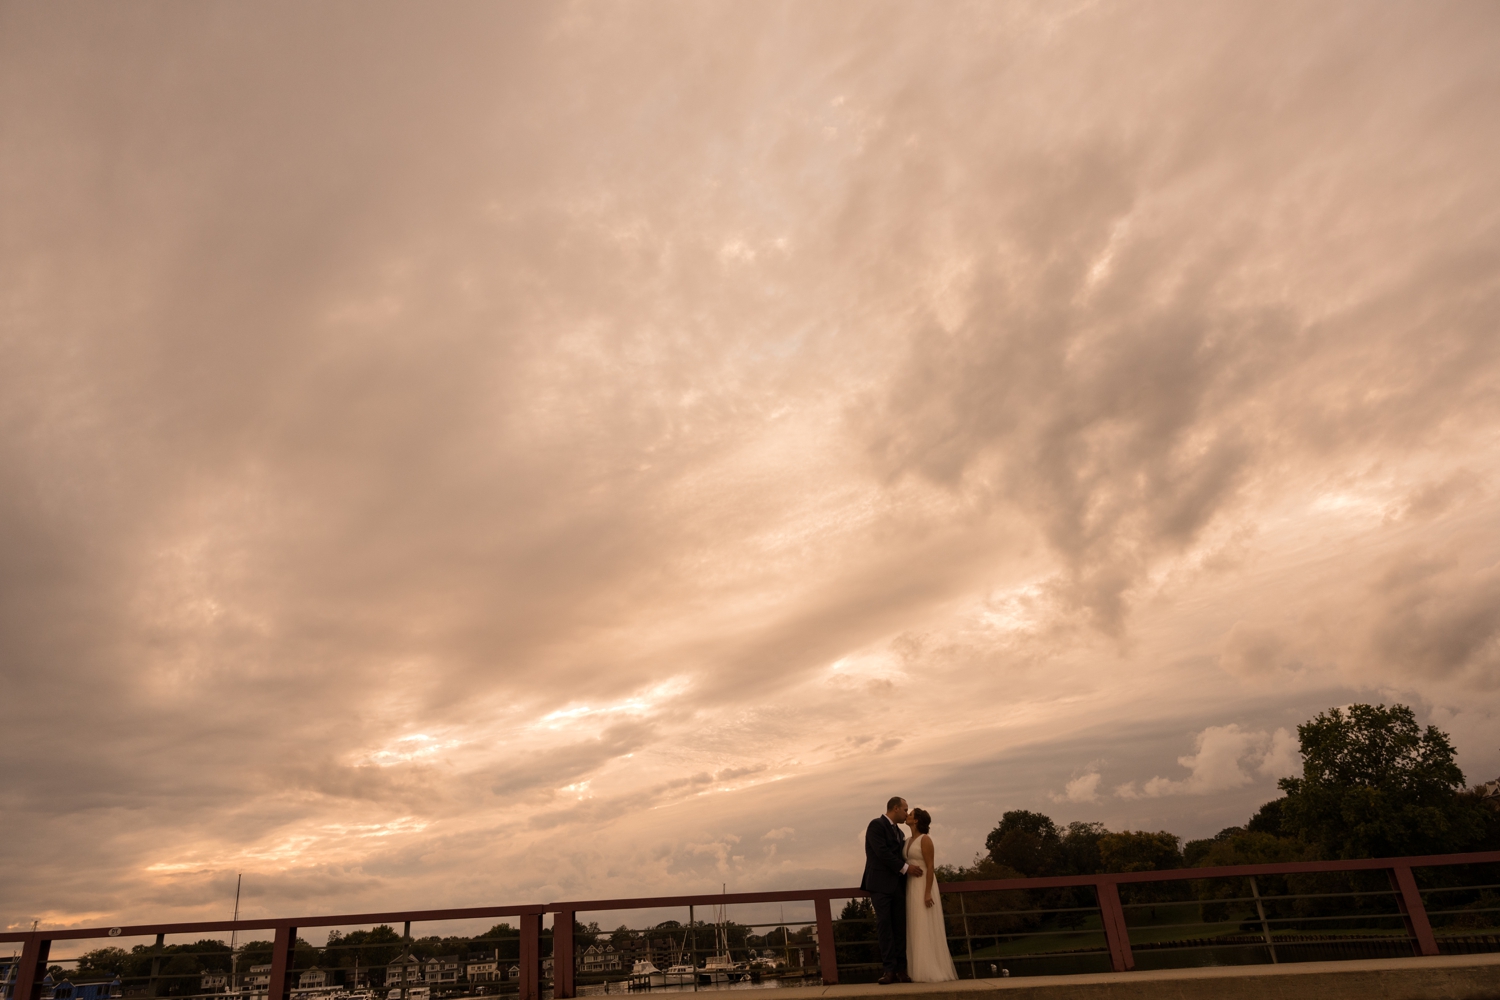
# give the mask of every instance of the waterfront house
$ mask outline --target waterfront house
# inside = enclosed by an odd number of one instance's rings
[[[298,989],[328,989],[336,986],[337,971],[332,969],[323,969],[316,966],[300,973],[298,977]]]
[[[448,955],[429,959],[424,965],[423,971],[425,982],[430,986],[456,986],[461,976],[462,970],[462,964],[458,955]]]
[[[465,966],[465,978],[471,983],[486,983],[498,981],[501,977],[497,953],[471,956]]]
[[[586,948],[582,955],[582,971],[589,973],[599,973],[615,971],[620,971],[622,967],[622,961],[620,953],[610,944],[595,943]]]
[[[395,960],[386,967],[385,986],[389,988],[412,985],[423,982],[421,967],[422,962],[409,952]]]

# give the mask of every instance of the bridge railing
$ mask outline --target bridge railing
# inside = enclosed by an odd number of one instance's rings
[[[1166,927],[1202,927],[1204,906],[1242,907],[1253,929],[1261,935],[1269,961],[1278,961],[1278,931],[1321,919],[1316,915],[1277,916],[1276,907],[1313,898],[1319,893],[1261,893],[1262,880],[1383,873],[1390,888],[1326,894],[1389,899],[1392,906],[1357,919],[1398,921],[1399,930],[1381,933],[1407,943],[1414,955],[1438,955],[1439,947],[1423,896],[1463,890],[1483,902],[1500,902],[1500,884],[1420,887],[1414,872],[1500,864],[1500,851],[1463,854],[1198,868],[1075,876],[941,883],[940,892],[947,898],[950,948],[961,971],[980,979],[987,965],[997,972],[1004,960],[999,942],[1023,939],[1028,933],[1093,935],[1100,964],[1117,973],[1133,970],[1137,962],[1127,910],[1198,907],[1198,919],[1168,923]],[[847,913],[835,926],[834,900],[861,900],[869,894],[855,887],[780,891],[602,899],[492,906],[220,921],[194,921],[102,927],[0,932],[0,941],[23,945],[10,1000],[39,1000],[54,942],[154,936],[160,946],[168,935],[225,934],[258,930],[274,932],[266,1000],[290,1000],[298,930],[401,923],[405,924],[514,917],[519,920],[517,1000],[543,1000],[543,917],[553,915],[551,995],[558,1000],[578,995],[576,971],[574,929],[578,914],[797,902],[813,906],[818,978],[825,984],[839,983],[841,968],[852,974],[869,965],[871,940],[851,934],[865,918],[862,912]],[[1065,905],[1036,909],[1004,902],[1008,896],[1030,899],[1049,890],[1073,890]],[[1018,929],[1026,915],[1044,912],[1060,916],[1064,928],[1033,932]],[[1174,883],[1249,885],[1249,896],[1232,887],[1227,893],[1172,891]],[[1470,905],[1461,914],[1496,923],[1500,905]],[[984,910],[968,905],[970,900],[1000,901],[998,909]],[[975,940],[989,941],[994,957],[974,953]],[[1445,919],[1458,911],[1439,909]]]

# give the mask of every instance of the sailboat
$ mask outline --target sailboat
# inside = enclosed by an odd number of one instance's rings
[[[734,961],[730,953],[727,931],[727,905],[721,904],[717,909],[716,920],[715,953],[706,959],[700,971],[698,980],[700,984],[718,984],[741,981],[746,975],[746,967]],[[727,885],[722,888],[727,895]]]

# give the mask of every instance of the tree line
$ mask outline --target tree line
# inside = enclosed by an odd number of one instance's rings
[[[1405,856],[1500,849],[1500,811],[1495,800],[1468,788],[1449,737],[1435,726],[1420,727],[1409,706],[1355,704],[1346,709],[1332,708],[1297,727],[1303,774],[1279,780],[1281,796],[1262,805],[1244,824],[1224,829],[1210,838],[1186,841],[1166,831],[1110,831],[1098,822],[1073,822],[1061,827],[1046,815],[1026,810],[1007,811],[986,839],[985,849],[969,867],[941,867],[938,877],[950,881],[1128,872],[1261,863]]]

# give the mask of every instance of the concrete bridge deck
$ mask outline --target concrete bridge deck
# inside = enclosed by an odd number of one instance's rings
[[[804,992],[839,1000],[934,997],[940,1000],[1500,1000],[1500,953],[1486,954],[1245,966],[969,980],[938,984],[854,984],[807,988]]]

